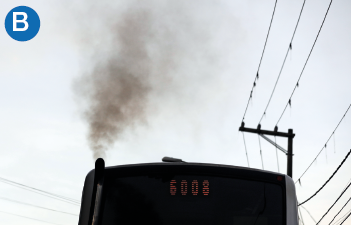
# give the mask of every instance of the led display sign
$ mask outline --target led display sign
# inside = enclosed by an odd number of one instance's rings
[[[188,181],[183,179],[181,181],[173,180],[170,181],[170,194],[172,195],[176,195],[178,189],[178,194],[180,191],[181,195],[190,195],[197,196],[198,194],[201,195],[208,196],[210,191],[209,185],[210,185],[209,181],[207,180],[200,181],[200,185],[201,187],[199,190],[199,181],[197,180]],[[191,186],[188,191],[188,182]],[[176,184],[178,184],[180,183],[180,187]]]

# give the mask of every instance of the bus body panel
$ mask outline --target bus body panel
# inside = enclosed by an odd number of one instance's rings
[[[79,221],[78,225],[88,225],[89,216],[90,212],[91,202],[92,197],[93,189],[94,178],[95,170],[91,170],[87,175],[85,180],[83,189],[82,193],[81,206],[80,212]]]
[[[298,223],[298,218],[296,193],[295,189],[295,185],[293,181],[289,176],[285,175],[286,189],[286,219],[287,217],[286,225],[297,225]]]
[[[272,181],[272,177],[275,177],[275,179],[279,176],[283,177],[284,183],[285,201],[283,206],[285,214],[286,225],[298,225],[297,207],[297,203],[294,183],[290,177],[286,175],[278,173],[249,168],[214,164],[190,163],[150,163],[144,164],[125,165],[109,167],[105,167],[105,180],[116,174],[119,176],[128,176],[131,174],[146,174],[145,170],[149,171],[151,174],[156,173],[162,173],[166,170],[173,171],[178,171],[192,173],[192,170],[197,170],[202,171],[206,174],[213,175],[233,176],[241,179],[266,181],[268,177]],[[82,201],[78,225],[90,225],[89,220],[94,182],[94,178],[95,170],[91,170],[87,175],[85,181],[82,196]]]

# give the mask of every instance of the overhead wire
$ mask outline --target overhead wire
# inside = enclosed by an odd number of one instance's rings
[[[344,190],[351,181],[351,178],[345,186],[343,190]]]
[[[250,94],[245,110],[242,120],[242,122],[244,121],[246,114],[250,101],[252,98],[253,91],[256,85],[256,82],[259,78],[259,72],[262,61],[266,47],[268,38],[270,33],[270,31],[274,16],[276,8],[277,2],[277,0],[275,2],[274,8],[270,22],[270,23],[267,35],[266,37],[264,47],[261,56],[257,71],[252,88]]]
[[[248,154],[245,140],[244,132],[242,132],[243,136],[244,143],[246,154],[247,161],[248,165],[248,167],[250,167],[249,164]]]
[[[3,178],[0,177],[0,180],[2,180],[6,182],[15,184],[16,185],[31,189],[37,191],[45,193],[51,195],[65,199],[71,201],[78,202],[79,204],[79,201],[75,199],[52,193],[42,190],[41,190],[37,188],[31,187],[27,185],[26,185],[16,182]]]
[[[49,224],[60,225],[62,224],[58,224],[54,223],[41,220],[33,218],[20,215],[7,212],[3,211],[0,211],[0,213],[8,214],[11,215],[19,217],[28,219],[37,221]]]
[[[333,135],[334,143],[334,153],[336,153],[335,146],[335,134]]]
[[[0,180],[0,182],[2,182],[19,188],[36,193],[47,197],[61,201],[78,206],[81,205],[78,202],[67,199],[60,196],[55,196],[54,194],[50,194],[43,192],[31,189],[24,186],[17,185],[13,183],[7,182],[3,182],[5,181]]]
[[[304,0],[303,4],[301,8],[300,12],[295,28],[291,39],[289,43],[288,50],[287,48],[286,54],[284,58],[283,63],[282,65],[276,81],[272,92],[263,114],[259,122],[259,124],[260,124],[264,116],[266,115],[267,109],[271,101],[272,97],[274,93],[278,82],[280,78],[282,72],[285,65],[286,60],[289,53],[292,48],[292,44],[297,28],[303,11],[305,4],[306,0]]]
[[[343,220],[347,215],[347,214],[351,212],[351,210],[349,211],[341,217],[335,222],[331,225],[334,225],[340,223],[342,219]],[[351,182],[351,178],[347,183],[345,187],[343,188],[343,192]]]
[[[334,220],[340,213],[349,202],[351,200],[351,196],[349,199],[343,206],[339,211],[334,217],[329,224],[330,225]]]
[[[307,64],[308,62],[315,45],[317,41],[323,26],[327,16],[330,8],[333,1],[334,0],[331,0],[325,15],[322,23],[316,37],[311,49],[304,65],[297,82],[286,105],[283,111],[276,124],[276,126],[277,126],[281,119],[288,105],[291,105],[291,99],[293,95],[294,94],[296,89],[299,85],[300,80]]]
[[[276,136],[274,136],[275,140],[276,156],[277,162],[278,172],[280,172],[279,163],[278,154],[276,140]]]
[[[351,210],[350,210],[346,213],[335,222],[331,225],[337,225],[335,224],[339,225],[341,223],[343,219],[345,219],[348,214],[351,213]]]
[[[351,106],[351,103],[350,105],[347,109],[343,116],[334,130],[326,142],[323,146],[322,148],[314,159],[303,173],[295,182],[295,184],[300,181],[300,180],[312,165],[316,160],[317,158],[324,149],[325,147],[328,143],[331,138],[341,123],[345,117]]]
[[[301,218],[302,225],[304,225],[304,222],[300,208],[298,206],[298,210],[299,218]]]
[[[52,193],[32,187],[16,182],[3,178],[0,177],[0,182],[2,182],[16,187],[20,188],[48,197],[65,202],[71,204],[73,204],[79,206],[80,204],[81,203],[77,200],[63,196]]]
[[[339,224],[342,225],[348,218],[351,214],[351,211],[346,218],[342,221],[343,222]]]
[[[307,199],[298,205],[299,206],[307,202],[319,193],[326,185],[334,176],[338,171],[344,163],[350,154],[351,152],[351,148],[350,150],[343,160],[337,168],[325,183],[311,196]]]
[[[2,197],[0,197],[0,199],[8,201],[19,204],[30,206],[38,208],[47,210],[57,212],[71,215],[75,216],[79,216],[76,214],[74,214],[58,210],[48,208],[40,206],[27,203],[19,201],[6,198]]]
[[[350,187],[351,183],[346,187],[346,189],[342,191],[342,192],[336,200],[332,205],[321,218],[316,224],[317,225],[321,222],[321,221],[329,212],[334,206],[342,196],[349,187]]]
[[[260,140],[259,134],[258,136],[260,151],[261,161],[262,165],[262,169],[264,169],[263,158],[262,154],[262,150]]]
[[[317,222],[313,216],[311,214],[305,207],[301,205],[300,207],[302,207],[309,215],[316,224]]]

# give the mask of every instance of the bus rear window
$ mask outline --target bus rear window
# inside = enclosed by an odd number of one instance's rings
[[[102,225],[109,225],[158,224],[167,225],[220,225],[282,225],[286,223],[283,220],[283,192],[282,187],[276,184],[254,181],[212,176],[204,176],[176,175],[168,178],[140,176],[117,178],[109,178],[104,185],[105,198],[104,203],[104,208],[102,216]]]

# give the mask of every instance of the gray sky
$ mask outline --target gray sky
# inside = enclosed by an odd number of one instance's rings
[[[76,93],[74,85],[77,80],[87,75],[96,61],[103,60],[110,54],[118,54],[119,42],[111,49],[112,25],[121,23],[128,12],[147,12],[152,16],[150,30],[154,31],[154,39],[146,46],[153,63],[149,81],[152,88],[146,97],[147,102],[142,122],[138,121],[124,129],[113,146],[106,153],[106,166],[134,163],[159,162],[163,156],[177,157],[187,161],[247,166],[242,134],[238,131],[257,69],[275,2],[253,0],[245,1],[154,1],[102,1],[96,6],[87,1],[26,1],[25,5],[35,9],[41,20],[41,27],[37,37],[27,42],[18,42],[10,38],[4,29],[0,29],[0,137],[1,149],[0,177],[8,179],[79,200],[85,177],[94,164],[93,154],[88,145],[88,125],[82,116],[84,102]],[[293,177],[297,179],[317,155],[351,103],[351,63],[351,3],[345,0],[334,0],[319,38],[292,100],[292,107],[287,109],[279,125],[280,132],[292,128],[296,134],[294,141],[294,164]],[[256,127],[266,105],[279,71],[303,2],[282,0],[278,3],[255,91],[245,119],[247,127]],[[266,116],[262,122],[262,129],[273,129],[294,87],[317,33],[329,4],[328,0],[307,0],[295,37],[292,48]],[[302,179],[302,186],[297,185],[297,196],[300,201],[304,200],[316,191],[329,177],[351,148],[351,117],[350,111],[340,126],[327,147]],[[330,183],[315,198],[304,205],[318,220],[336,199],[351,178],[351,162],[347,161]],[[78,207],[38,195],[0,182],[0,196],[78,214]],[[59,224],[77,224],[78,217],[46,211],[5,201],[0,199],[0,210]],[[255,134],[245,134],[251,168],[261,168],[258,140]],[[278,171],[274,147],[261,139],[265,170]],[[43,223],[0,213],[0,223],[8,225],[26,224],[31,225]],[[3,20],[11,9],[24,3],[20,1],[1,1],[0,14]],[[327,224],[351,195],[349,189],[321,224]],[[286,173],[286,160],[284,154],[279,153],[280,172]],[[163,53],[173,62],[172,67],[165,67]],[[306,224],[313,224],[307,213],[302,211]],[[277,137],[277,143],[286,148],[287,141]],[[350,204],[341,214],[351,210]],[[350,219],[344,224],[351,224]]]

